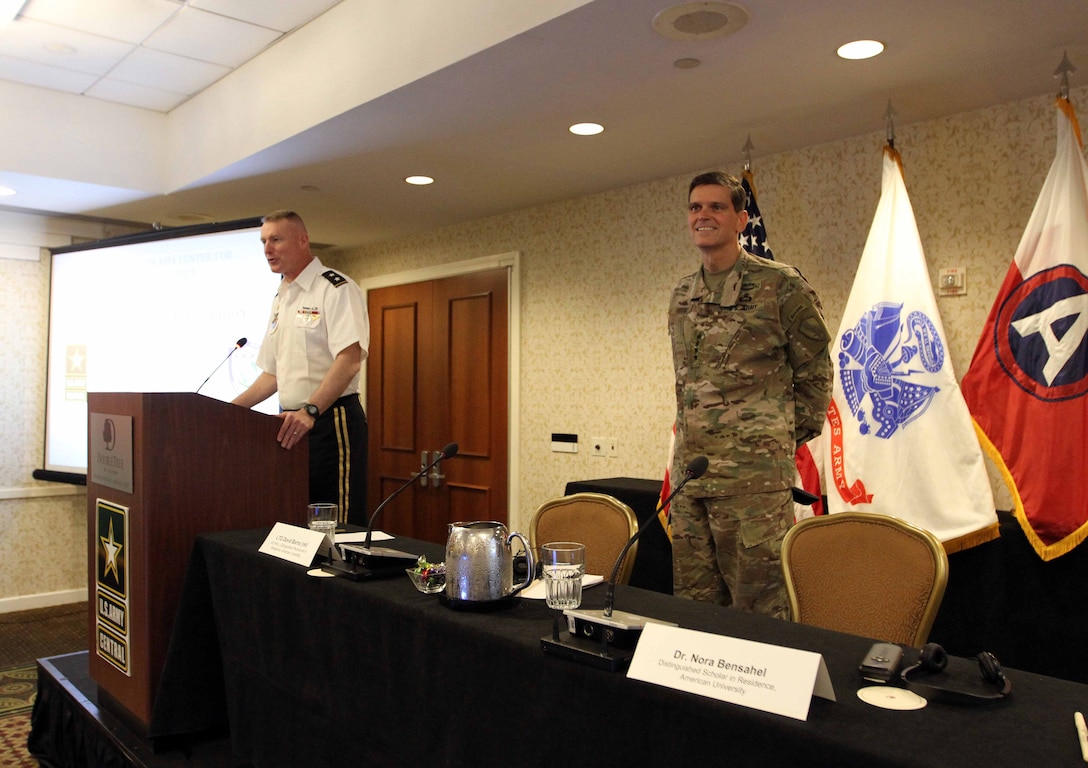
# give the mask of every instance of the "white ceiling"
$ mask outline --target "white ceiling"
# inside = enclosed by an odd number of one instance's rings
[[[305,215],[315,241],[343,246],[389,239],[508,211],[713,167],[739,172],[748,135],[757,174],[760,156],[883,130],[889,99],[901,125],[1053,92],[1060,86],[1053,73],[1065,52],[1080,71],[1069,80],[1074,88],[1088,83],[1088,0],[748,0],[748,23],[723,40],[673,40],[654,32],[653,20],[671,1],[667,0],[134,0],[29,0],[18,19],[0,31],[0,101],[9,105],[0,124],[0,184],[17,188],[0,206],[174,226],[255,216],[287,206]],[[850,63],[834,56],[837,45],[859,37],[879,38],[888,49],[877,59]],[[605,124],[603,135],[579,139],[566,126],[587,119]],[[403,182],[411,173],[434,176],[437,183],[417,189]],[[690,3],[696,21],[716,3]],[[694,69],[673,66],[682,57],[700,60]]]
[[[0,79],[166,112],[174,108],[250,60],[281,38],[336,5],[340,0],[292,0],[288,2],[266,2],[258,0],[28,0],[16,22],[0,29]]]

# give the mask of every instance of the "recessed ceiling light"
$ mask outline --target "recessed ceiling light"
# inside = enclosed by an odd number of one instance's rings
[[[305,192],[312,193],[320,191],[319,187],[314,185],[304,185],[300,187],[301,191]]]
[[[11,196],[16,194],[16,190],[4,186],[0,186],[0,196]]]
[[[431,184],[435,181],[432,177],[421,175],[413,175],[405,178],[405,181],[409,184],[421,186]]]
[[[680,69],[692,69],[701,65],[701,61],[696,58],[680,58],[673,62],[673,67]]]
[[[575,135],[586,136],[596,135],[602,133],[605,129],[601,124],[587,122],[574,124],[569,127],[569,131]]]
[[[860,60],[875,57],[884,51],[884,44],[878,41],[872,40],[858,40],[844,44],[837,49],[837,54],[842,58],[852,60]]]
[[[77,53],[77,49],[70,45],[57,42],[52,42],[44,44],[45,49],[51,53],[66,55],[72,55]]]

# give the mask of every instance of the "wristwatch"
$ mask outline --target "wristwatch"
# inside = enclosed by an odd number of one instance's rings
[[[305,403],[303,406],[303,410],[305,410],[308,415],[315,419],[320,415],[320,409],[316,405],[309,403]]]

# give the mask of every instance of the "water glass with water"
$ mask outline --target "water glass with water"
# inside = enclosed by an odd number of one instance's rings
[[[545,584],[547,605],[551,608],[561,610],[578,607],[581,603],[582,579],[585,573],[585,544],[571,542],[551,542],[543,545],[541,549],[542,573]]]
[[[329,546],[335,544],[335,531],[337,523],[338,509],[337,505],[333,503],[309,503],[308,508],[307,526],[312,530],[319,531],[325,534]]]

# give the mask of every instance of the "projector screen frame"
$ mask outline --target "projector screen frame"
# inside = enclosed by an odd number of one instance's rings
[[[78,467],[65,465],[51,466],[49,439],[51,390],[54,374],[53,332],[54,314],[54,261],[57,256],[118,247],[150,245],[160,241],[166,242],[245,230],[259,230],[263,217],[248,217],[242,219],[185,226],[156,229],[65,246],[50,248],[49,329],[47,344],[46,382],[44,407],[45,411],[42,452],[42,468],[32,471],[33,479],[75,485],[86,485],[86,471],[78,472]],[[270,272],[263,261],[262,246],[256,238],[253,243],[253,268],[255,274],[268,275],[270,286],[280,278]],[[260,317],[263,330],[275,291],[270,291],[254,309]],[[255,350],[263,340],[263,334],[250,333],[248,346]],[[226,338],[219,340],[224,346],[222,354],[226,354],[234,337],[227,330]],[[207,370],[195,371],[194,387],[212,368],[211,364]],[[173,391],[194,391],[178,389]]]

